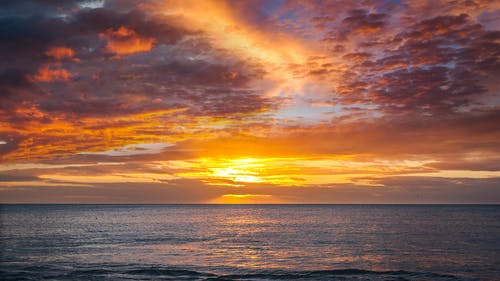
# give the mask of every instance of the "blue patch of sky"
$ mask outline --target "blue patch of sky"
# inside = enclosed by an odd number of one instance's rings
[[[305,11],[301,10],[297,8],[291,9],[285,12],[281,10],[287,2],[282,0],[275,0],[273,1],[265,1],[261,9],[262,13],[267,17],[272,19],[274,21],[283,23],[287,30],[287,32],[291,32],[296,35],[300,35],[306,39],[321,39],[320,35],[315,35],[314,33],[308,34],[303,31],[311,30],[313,27],[309,20],[309,15],[305,14]],[[289,24],[293,22],[293,25]],[[319,38],[312,38],[317,37]]]
[[[363,114],[352,119],[349,121],[354,121],[359,118],[377,118],[383,115],[378,109],[378,105],[362,104],[340,105],[341,104],[323,105],[315,105],[305,101],[301,101],[295,103],[290,106],[281,108],[276,112],[275,117],[285,120],[288,122],[295,122],[305,124],[312,124],[330,121],[332,119],[349,115],[355,112],[363,111]]]
[[[264,15],[268,16],[268,17],[272,15],[279,9],[283,6],[284,2],[283,0],[268,0],[267,2],[266,0],[262,6],[261,10]]]

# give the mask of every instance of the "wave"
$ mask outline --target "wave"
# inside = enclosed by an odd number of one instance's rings
[[[272,273],[272,272],[249,274],[239,274],[225,275],[205,280],[278,280],[360,280],[360,278],[363,280],[426,280],[461,280],[455,276],[432,273],[419,273],[400,270],[396,271],[374,271],[358,269],[338,269],[334,270],[302,271],[280,272]]]
[[[173,269],[151,268],[143,268],[145,269],[140,269],[130,270],[125,272],[126,274],[135,275],[159,276],[166,276],[179,277],[183,276],[198,277],[209,277],[216,276],[215,274],[205,273],[195,271],[179,269]]]
[[[359,269],[338,269],[328,270],[306,271],[264,270],[248,272],[240,272],[236,274],[220,274],[184,269],[154,266],[147,267],[141,266],[110,266],[102,265],[99,269],[99,266],[77,268],[71,267],[38,266],[22,267],[11,266],[7,267],[3,266],[0,272],[0,280],[40,280],[44,279],[61,280],[150,280],[154,279],[169,280],[191,280],[222,281],[239,280],[243,281],[256,280],[337,280],[441,280],[445,281],[458,280],[465,280],[452,275],[441,274],[426,272],[413,272],[401,270],[393,271],[375,271]]]

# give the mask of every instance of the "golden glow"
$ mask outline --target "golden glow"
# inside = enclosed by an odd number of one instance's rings
[[[31,124],[27,123],[23,128],[12,127],[11,129],[25,134],[38,134],[42,137],[36,139],[28,138],[19,144],[20,149],[5,155],[3,159],[12,160],[27,159],[31,161],[48,157],[55,151],[59,153],[74,154],[81,152],[95,152],[116,149],[132,144],[165,142],[166,143],[174,143],[184,135],[178,134],[174,137],[167,137],[156,134],[160,131],[170,131],[174,126],[166,126],[164,122],[173,116],[188,109],[185,108],[146,112],[125,116],[113,117],[104,119],[98,118],[83,118],[73,122],[65,120],[64,116],[52,118],[53,122],[47,123],[34,122]],[[41,119],[46,115],[34,107],[26,110],[26,116],[38,115]],[[51,139],[63,138],[70,141],[66,142],[43,142],[44,138]],[[195,127],[197,123],[194,122],[183,124],[186,128]],[[137,135],[138,130],[145,132]],[[5,125],[6,129],[10,127],[9,123]],[[122,126],[123,122],[129,126]]]
[[[225,194],[209,202],[213,204],[246,204],[267,203],[278,203],[272,196],[267,194]]]
[[[476,8],[448,7],[443,15],[460,15],[452,29],[441,23],[425,32],[400,9],[391,10],[380,22],[371,22],[370,14],[379,13],[377,5],[371,5],[364,17],[347,18],[356,5],[338,5],[331,17],[316,16],[331,13],[334,6],[313,2],[287,1],[282,5],[216,0],[163,0],[131,5],[137,14],[125,12],[128,3],[114,12],[121,17],[100,23],[83,33],[75,29],[76,34],[63,33],[69,38],[55,38],[37,46],[23,58],[12,52],[13,72],[6,71],[4,79],[13,79],[5,87],[6,104],[0,110],[0,185],[15,188],[42,186],[106,187],[111,184],[180,188],[196,202],[227,203],[279,203],[297,195],[289,190],[358,188],[373,191],[387,184],[387,190],[398,189],[393,180],[404,181],[401,177],[490,179],[500,177],[496,164],[500,158],[494,145],[499,137],[492,123],[482,121],[499,104],[472,103],[474,96],[464,96],[464,124],[480,124],[485,128],[469,131],[457,128],[462,112],[455,107],[462,98],[434,94],[450,88],[463,65],[450,63],[447,79],[427,79],[444,64],[442,58],[434,62],[434,44],[428,44],[429,56],[403,56],[414,41],[453,35],[457,49],[478,47],[457,39],[477,33],[485,42],[485,52],[467,52],[450,60],[480,62],[476,53],[484,53],[484,61],[488,61],[489,26],[482,26],[490,16],[479,17],[482,13],[499,8],[500,4],[478,4]],[[479,96],[487,101],[498,88],[478,63],[478,77],[471,73],[471,90],[480,86],[489,92]],[[391,92],[405,88],[406,70],[423,70],[422,78],[414,81],[418,94]],[[434,122],[426,115],[435,101],[439,110],[450,109],[442,122]],[[428,5],[417,1],[408,5],[410,13],[427,11]],[[413,120],[424,112],[421,126]],[[422,107],[409,116],[405,114],[415,106]],[[73,11],[68,17],[79,16],[81,11]]]
[[[403,174],[408,175],[417,172],[430,171],[422,166],[432,161],[391,161],[383,160],[367,162],[348,160],[349,156],[342,155],[335,158],[301,158],[297,157],[283,158],[237,158],[233,159],[223,158],[203,158],[187,161],[176,161],[172,163],[158,162],[154,165],[182,168],[190,171],[175,173],[178,177],[200,179],[210,185],[244,186],[249,184],[260,183],[275,185],[299,186],[350,183],[361,185],[377,186],[373,179],[388,175]]]
[[[267,30],[263,28],[257,27],[244,20],[244,16],[239,15],[236,10],[225,2],[212,0],[202,1],[188,0],[171,2],[161,8],[168,15],[178,15],[188,22],[190,27],[196,30],[203,30],[208,36],[213,45],[228,51],[240,58],[264,65],[267,72],[264,81],[256,81],[251,84],[264,94],[270,96],[278,96],[283,95],[290,96],[304,93],[304,88],[314,82],[316,90],[328,92],[331,87],[318,80],[305,77],[310,70],[308,66],[312,58],[324,58],[325,51],[318,47],[318,44],[312,44],[295,36],[291,36],[276,29]],[[336,67],[342,67],[339,63],[335,63]],[[315,63],[325,63],[323,60]]]
[[[179,14],[189,22],[191,26],[205,30],[213,40],[213,43],[221,47],[236,51],[243,55],[255,58],[273,64],[305,63],[307,58],[310,53],[299,41],[283,34],[270,34],[251,27],[235,14],[231,7],[220,1],[199,1],[189,0],[170,3],[164,9],[166,14]],[[276,48],[279,44],[280,48]]]
[[[208,182],[218,186],[222,183],[218,180],[228,180],[235,184],[226,184],[229,185],[239,186],[239,183],[253,183],[262,182],[261,173],[265,167],[266,160],[251,158],[229,159],[221,159],[204,158],[186,163],[188,165],[196,171],[190,172],[184,172],[176,175],[183,177],[214,179]]]

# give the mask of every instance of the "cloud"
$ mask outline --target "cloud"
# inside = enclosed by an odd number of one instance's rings
[[[488,92],[481,82],[498,70],[498,62],[492,48],[498,44],[493,33],[470,21],[470,17],[465,14],[455,16],[440,16],[417,23],[387,39],[390,48],[383,48],[378,52],[376,60],[361,50],[373,48],[367,41],[358,53],[349,53],[344,56],[354,67],[358,71],[348,73],[344,82],[337,86],[337,91],[341,96],[337,101],[347,103],[372,103],[377,104],[389,112],[412,112],[419,111],[425,114],[437,114],[448,111],[462,110],[473,105],[475,98]]]
[[[120,26],[117,30],[108,29],[105,33],[100,34],[101,37],[107,39],[106,50],[113,53],[120,55],[127,55],[139,52],[146,52],[151,50],[153,46],[156,41],[154,38],[150,38],[142,37],[138,36],[136,32],[124,26]]]
[[[387,24],[386,19],[389,15],[382,13],[370,13],[366,10],[362,9],[353,9],[348,11],[348,16],[343,19],[340,25],[340,29],[336,39],[341,40],[346,40],[348,35],[367,35],[380,32]]]
[[[24,175],[10,174],[1,173],[0,176],[0,182],[18,182],[20,181],[25,182],[29,182],[39,180],[39,178],[35,176],[28,175]]]
[[[497,189],[499,179],[458,180],[427,178],[413,178],[385,179],[386,188],[349,185],[339,185],[327,187],[289,187],[271,188],[267,186],[255,186],[246,190],[248,194],[269,195],[264,197],[264,201],[254,201],[258,203],[267,202],[284,203],[364,203],[414,203],[473,203],[494,204],[500,201]],[[33,203],[119,203],[123,204],[132,203],[174,203],[178,202],[191,203],[202,203],[213,202],[234,191],[234,187],[208,187],[199,182],[193,181],[180,180],[173,183],[166,184],[156,183],[138,183],[100,184],[95,186],[96,188],[83,188],[79,186],[38,187],[34,186],[13,187],[0,189],[1,198],[2,202]]]
[[[64,47],[60,46],[55,46],[57,47],[52,47],[47,51],[45,53],[47,56],[52,57],[58,60],[60,60],[74,57],[75,53],[71,48]]]
[[[23,180],[19,171],[8,173],[11,196],[31,194],[68,200],[113,200],[110,194],[125,192],[117,201],[125,202],[136,196],[145,202],[161,202],[160,198],[138,194],[138,186],[126,181],[143,176],[151,191],[175,201],[209,202],[223,198],[224,194],[259,194],[272,196],[253,199],[271,202],[299,202],[301,196],[312,202],[335,201],[334,192],[326,188],[337,189],[339,202],[370,201],[378,202],[409,201],[419,181],[426,187],[432,183],[464,187],[462,196],[450,188],[428,193],[443,201],[447,191],[456,203],[470,191],[473,183],[490,188],[494,179],[471,179],[480,175],[497,175],[499,154],[499,89],[496,81],[500,68],[498,54],[500,34],[495,16],[499,5],[491,1],[464,2],[434,1],[257,1],[166,1],[34,1],[6,1],[0,8],[0,51],[4,58],[0,65],[0,168],[16,163],[20,165],[59,164],[82,166],[22,169],[31,180]],[[97,194],[82,190],[86,176],[90,186],[104,187],[107,191]],[[237,163],[242,159],[256,159],[256,167]],[[123,191],[111,183],[111,179],[128,183]],[[155,175],[162,173],[178,177],[155,181]],[[36,184],[62,189],[36,191]],[[193,184],[187,196],[182,194],[182,184]],[[462,185],[456,181],[460,173],[470,178]],[[482,201],[491,190],[484,188],[477,200]],[[118,158],[124,164],[106,166],[96,163],[114,163]],[[234,193],[235,186],[249,189]],[[283,192],[271,188],[284,187]],[[403,180],[402,175],[415,177]]]
[[[141,144],[127,145],[123,147],[101,152],[81,152],[81,154],[96,155],[121,156],[127,156],[141,154],[156,154],[160,152],[165,148],[173,145],[174,144],[154,143],[149,143],[147,144]]]
[[[38,69],[37,73],[32,77],[35,81],[40,82],[65,81],[68,81],[72,76],[70,72],[68,70],[59,68],[54,68],[51,66],[45,66],[39,69]]]

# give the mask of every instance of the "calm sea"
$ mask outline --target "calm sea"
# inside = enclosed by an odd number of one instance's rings
[[[267,280],[500,280],[500,206],[443,205],[127,205],[1,205],[0,264],[0,280]]]

